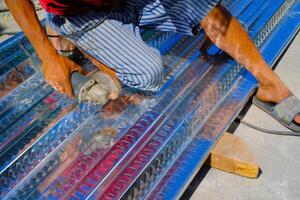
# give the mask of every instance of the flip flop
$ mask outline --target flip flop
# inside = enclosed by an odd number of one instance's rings
[[[264,102],[260,100],[255,96],[253,98],[253,104],[270,115],[271,116],[284,126],[291,130],[296,132],[300,132],[300,125],[295,122],[294,121],[295,116],[300,113],[300,100],[294,95],[288,97],[279,103],[277,104]]]

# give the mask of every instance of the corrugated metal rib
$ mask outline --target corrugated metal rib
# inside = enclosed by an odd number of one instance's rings
[[[0,197],[10,199],[82,199],[86,198],[95,199],[125,198],[129,199],[154,198],[175,198],[179,196],[202,163],[215,142],[242,107],[257,83],[243,69],[214,46],[207,46],[203,31],[196,37],[188,37],[173,33],[143,31],[143,37],[150,45],[158,48],[162,52],[165,68],[164,84],[159,93],[150,96],[143,94],[134,94],[126,89],[118,100],[110,102],[103,107],[77,103],[55,92],[44,82],[40,73],[36,73],[25,59],[24,53],[18,45],[24,36],[20,35],[0,45],[0,55],[4,56],[0,64],[0,78],[1,84],[8,87],[1,89],[0,110],[0,170]],[[272,65],[299,26],[299,15],[288,15],[294,10],[299,10],[299,3],[295,4],[293,0],[265,1],[250,1],[246,0],[232,1],[222,1],[241,21],[260,47],[268,62]],[[16,66],[26,66],[18,70],[19,75],[24,76],[22,80],[7,79],[8,75],[13,74]],[[284,27],[286,36],[283,40],[278,35]],[[85,67],[94,71],[93,66],[86,61]],[[31,51],[30,44],[25,42],[25,46]],[[293,10],[289,9],[293,4]]]

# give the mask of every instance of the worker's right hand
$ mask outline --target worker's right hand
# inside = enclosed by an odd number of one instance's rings
[[[74,94],[73,89],[71,83],[71,76],[72,72],[77,72],[82,73],[82,70],[83,71],[81,67],[71,60],[58,54],[54,55],[56,56],[50,56],[44,59],[43,58],[42,69],[45,80],[54,87],[55,90],[59,91],[59,92],[67,95],[70,97],[74,97]]]

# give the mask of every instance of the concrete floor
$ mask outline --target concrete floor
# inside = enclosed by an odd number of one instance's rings
[[[254,180],[241,177],[214,169],[210,169],[207,173],[207,168],[203,169],[199,174],[203,179],[192,196],[191,200],[256,200],[300,200],[300,170],[300,142],[300,137],[279,136],[262,133],[242,125],[240,125],[234,134],[242,138],[248,145],[250,149],[256,157],[262,171],[262,173],[258,179]],[[299,33],[280,62],[275,70],[294,93],[300,98],[300,35]],[[246,121],[258,125],[258,126],[275,130],[287,130],[266,114],[252,105],[244,119]]]
[[[5,40],[12,36],[11,33],[17,32],[21,31],[19,27],[15,21],[9,11],[3,11],[7,9],[7,7],[4,1],[5,0],[0,0],[0,10],[2,10],[2,12],[0,12],[0,42]],[[44,18],[44,11],[39,9],[41,8],[38,3],[38,0],[32,0],[32,2],[34,2],[36,9],[38,9],[37,14],[41,20],[42,19]],[[3,34],[5,33],[10,33],[8,34]]]

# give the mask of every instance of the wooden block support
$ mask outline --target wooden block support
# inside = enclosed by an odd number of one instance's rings
[[[206,162],[206,164],[214,168],[227,172],[250,178],[257,178],[259,173],[259,167],[254,156],[249,150],[246,144],[237,136],[227,133],[225,133],[220,139],[215,146]]]

